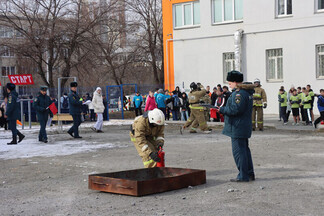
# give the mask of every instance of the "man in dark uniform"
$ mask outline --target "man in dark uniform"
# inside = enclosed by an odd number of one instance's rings
[[[75,138],[81,138],[83,137],[79,136],[79,132],[78,127],[80,126],[81,122],[81,108],[83,103],[83,99],[78,96],[77,91],[77,86],[78,86],[77,82],[71,82],[70,84],[71,90],[68,96],[69,100],[69,104],[70,108],[69,112],[72,116],[73,118],[73,126],[68,130],[68,134]]]
[[[47,88],[46,86],[42,86],[41,88],[40,86],[40,92],[38,96],[34,101],[33,105],[36,110],[37,114],[37,118],[40,123],[39,141],[42,142],[47,143],[48,141],[46,131],[46,126],[48,119],[48,115],[50,115],[52,119],[53,115],[51,111],[50,111],[49,107],[52,102],[50,98],[47,94]]]
[[[16,127],[16,123],[19,117],[20,109],[19,111],[20,106],[18,102],[17,103],[18,98],[18,94],[15,90],[15,85],[11,83],[7,83],[8,101],[7,108],[6,112],[5,117],[8,121],[9,125],[9,128],[12,132],[12,140],[10,143],[6,143],[9,145],[13,145],[17,144],[17,134],[19,138],[18,143],[19,143],[23,140],[25,136],[18,131]]]
[[[242,84],[243,80],[243,74],[237,71],[232,71],[228,73],[227,78],[229,85],[233,92],[227,101],[227,105],[220,108],[219,110],[225,117],[225,125],[223,130],[223,134],[231,137],[232,145],[232,151],[236,165],[239,171],[239,173],[235,179],[231,179],[231,181],[236,182],[247,182],[250,180],[255,180],[253,165],[251,154],[249,147],[248,140],[251,136],[252,130],[252,124],[251,120],[252,114],[253,102],[254,84]]]

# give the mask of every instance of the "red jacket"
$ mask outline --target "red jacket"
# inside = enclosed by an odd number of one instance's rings
[[[155,103],[155,99],[154,95],[153,97],[148,96],[146,102],[145,109],[144,111],[154,110],[152,109],[157,108],[156,101]]]

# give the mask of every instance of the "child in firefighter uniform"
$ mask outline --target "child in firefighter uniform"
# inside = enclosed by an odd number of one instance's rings
[[[191,111],[190,116],[186,123],[180,129],[181,134],[183,133],[184,129],[189,127],[192,126],[190,132],[192,133],[196,133],[198,125],[203,133],[211,133],[211,130],[208,128],[206,120],[205,115],[204,107],[200,105],[200,103],[203,98],[206,94],[206,91],[202,85],[198,85],[194,82],[190,84],[191,91],[188,96]]]
[[[160,158],[158,156],[159,147],[163,147],[164,143],[164,132],[165,116],[161,110],[155,108],[154,110],[146,112],[141,116],[137,117],[131,127],[130,136],[131,140],[134,144],[134,145],[137,150],[139,155],[142,159],[145,168],[152,168],[157,166],[157,162],[160,162]]]
[[[255,87],[256,85],[255,91],[253,95],[253,102],[252,121],[252,126],[253,132],[256,128],[256,123],[258,128],[261,131],[263,131],[263,108],[264,110],[267,106],[267,97],[265,92],[263,88],[261,88],[260,80],[259,79],[255,79],[254,82]]]

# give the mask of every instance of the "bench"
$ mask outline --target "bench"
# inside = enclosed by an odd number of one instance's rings
[[[54,115],[52,121],[73,121],[73,119],[71,115],[66,113],[60,113],[62,114],[58,114]]]

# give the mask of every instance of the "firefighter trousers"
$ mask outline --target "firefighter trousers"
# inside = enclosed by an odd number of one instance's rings
[[[256,124],[259,129],[263,129],[263,107],[261,106],[253,106],[252,115],[252,128],[254,129],[256,128]]]
[[[134,135],[130,131],[130,137],[139,155],[142,159],[144,167],[147,168],[152,168],[157,166],[157,163],[149,157],[149,152],[154,152],[158,151],[157,146],[154,140],[149,138],[147,140],[147,150],[146,148],[144,149],[140,147],[140,143],[141,144],[138,140],[137,141]],[[147,151],[150,150],[152,151]]]
[[[186,128],[192,125],[191,130],[197,130],[198,126],[203,131],[204,131],[208,130],[207,123],[205,117],[204,110],[202,109],[196,109],[192,108],[191,111],[189,119],[187,121],[184,126]]]

